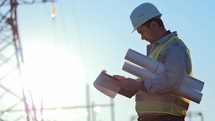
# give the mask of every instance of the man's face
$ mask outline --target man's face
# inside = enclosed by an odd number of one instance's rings
[[[154,35],[153,30],[150,25],[149,27],[145,25],[141,25],[141,26],[137,28],[137,32],[141,35],[141,39],[144,40],[149,41],[147,42],[153,43],[154,42],[154,38],[153,33]]]

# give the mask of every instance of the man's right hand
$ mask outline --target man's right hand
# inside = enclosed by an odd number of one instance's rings
[[[119,75],[113,75],[113,79],[114,78],[118,80],[122,80],[126,79],[126,77]]]

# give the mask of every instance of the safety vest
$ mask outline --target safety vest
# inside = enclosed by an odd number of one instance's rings
[[[136,112],[140,115],[147,113],[169,114],[179,116],[185,116],[189,105],[190,100],[187,99],[183,97],[176,95],[172,93],[158,94],[151,94],[140,91],[139,90],[136,94],[135,101],[136,99]],[[169,43],[175,40],[176,41],[178,41],[186,47],[186,50],[188,54],[190,63],[191,65],[191,60],[190,58],[189,51],[185,45],[177,36],[174,36],[170,38],[170,39],[163,43],[158,46],[149,56],[151,58],[156,60],[158,56],[164,47]]]

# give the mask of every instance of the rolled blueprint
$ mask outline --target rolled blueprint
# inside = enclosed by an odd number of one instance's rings
[[[159,63],[159,62],[144,55],[131,49],[129,49],[126,54],[125,59],[133,63],[135,63],[135,64],[147,69],[148,70],[156,74],[162,74],[164,71],[164,65]]]
[[[95,80],[93,84],[94,84],[94,87],[103,93],[112,98],[114,98],[121,88],[120,86],[119,88],[119,86],[115,84],[115,80],[109,75],[105,73],[107,72],[103,70],[99,75],[96,80]]]
[[[154,78],[160,75],[157,75],[138,66],[127,62],[125,62],[122,69],[127,72],[136,76],[139,77],[146,79]],[[174,93],[187,98],[188,99],[189,99],[197,103],[200,103],[202,97],[202,93],[194,89],[193,89],[186,85],[181,85],[178,89],[173,91],[172,93]]]
[[[154,73],[155,74],[163,74],[164,70],[164,64],[160,63],[159,62],[148,57],[142,54],[131,49],[129,49],[126,54],[125,59],[129,61],[146,69]],[[201,92],[204,86],[204,82],[201,81],[195,78],[191,77],[188,75],[186,75],[183,80],[182,85],[186,85],[190,87],[191,88],[192,88]]]
[[[123,70],[129,73],[138,77],[145,78],[143,79],[155,78],[156,76],[157,75],[147,70],[136,65],[132,64],[128,62],[125,62],[122,68],[122,70]]]

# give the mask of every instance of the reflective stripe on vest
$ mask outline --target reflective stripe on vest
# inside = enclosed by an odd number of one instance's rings
[[[145,93],[141,91],[138,91],[136,94],[136,110],[139,116],[140,115],[144,113],[161,113],[170,114],[178,116],[185,116],[188,108],[189,106],[189,100],[183,97],[181,97],[171,93],[161,94],[151,94]],[[189,51],[185,45],[177,36],[174,36],[165,42],[161,44],[151,53],[149,57],[155,59],[157,59],[158,56],[162,50],[166,45],[174,40],[178,41],[186,47],[189,58],[190,63],[191,65],[191,60],[189,55]]]

